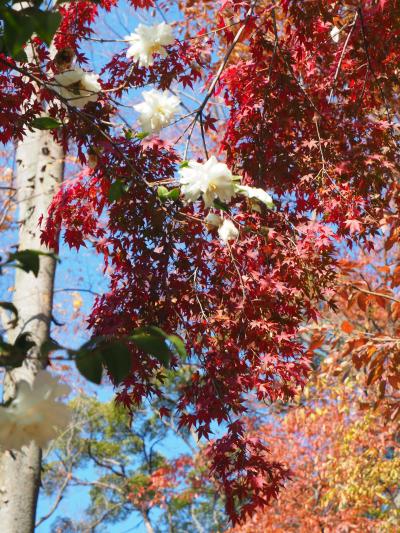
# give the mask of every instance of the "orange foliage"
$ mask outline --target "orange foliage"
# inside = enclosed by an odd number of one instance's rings
[[[370,533],[397,532],[400,515],[395,502],[399,499],[400,463],[400,454],[396,448],[396,427],[394,423],[388,424],[370,410],[366,411],[355,408],[360,395],[357,385],[351,379],[341,384],[334,376],[326,374],[323,378],[315,379],[305,391],[297,406],[292,406],[284,418],[278,412],[271,423],[254,426],[254,431],[265,438],[275,459],[290,465],[293,471],[292,479],[273,504],[249,518],[245,523],[233,529],[230,533],[288,533],[292,532],[307,533],[321,532],[330,533],[361,532]]]

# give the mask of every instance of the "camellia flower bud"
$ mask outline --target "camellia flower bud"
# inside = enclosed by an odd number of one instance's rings
[[[330,35],[332,39],[335,43],[338,43],[340,38],[340,30],[338,27],[334,26],[333,26],[330,32]]]
[[[239,235],[239,231],[231,220],[225,219],[218,231],[219,236],[222,242],[226,244],[231,240],[233,240],[237,239]]]
[[[98,161],[98,157],[97,154],[93,148],[90,148],[88,151],[88,167],[91,169],[95,169],[97,165]]]
[[[72,68],[71,67],[72,63],[74,59],[75,54],[73,48],[63,48],[57,52],[54,58],[54,62],[57,66],[59,73]]]
[[[217,228],[218,228],[222,225],[223,221],[222,217],[214,213],[209,213],[205,219],[205,222],[207,226],[211,229],[216,227]]]
[[[264,189],[241,185],[235,185],[235,189],[238,193],[243,195],[247,197],[251,200],[257,200],[265,205],[269,208],[275,207],[272,198]]]

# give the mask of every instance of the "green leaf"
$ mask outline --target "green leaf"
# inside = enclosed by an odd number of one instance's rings
[[[10,324],[13,328],[17,326],[18,320],[18,311],[14,304],[10,303],[12,302],[7,302],[1,301],[0,303],[0,307],[4,309],[13,313],[14,317],[13,319],[9,321]]]
[[[34,32],[49,46],[58,28],[61,20],[61,16],[58,12],[52,11],[42,11],[36,6],[32,6],[19,11],[10,8],[3,5],[0,8],[0,18],[3,20],[4,26],[3,34],[0,41],[2,50],[16,60],[26,60],[27,58],[22,48],[32,36]]]
[[[111,184],[109,192],[109,200],[113,202],[119,200],[124,194],[126,192],[124,183],[121,180],[117,179],[116,181]]]
[[[24,250],[11,254],[8,262],[15,261],[17,267],[23,270],[28,273],[33,272],[34,276],[37,278],[40,266],[39,253],[35,252],[31,250]]]
[[[186,359],[187,358],[187,354],[184,342],[183,341],[179,336],[172,334],[174,335],[168,335],[167,340],[172,344],[175,349],[177,353],[182,359]]]
[[[137,346],[145,352],[155,356],[164,366],[168,366],[171,357],[171,353],[167,345],[166,345],[164,337],[158,333],[152,330],[152,326],[135,329],[133,334],[130,338]]]
[[[218,209],[222,210],[226,212],[229,212],[229,208],[228,205],[222,202],[218,199],[215,199],[213,203],[214,207]]]
[[[64,349],[65,348],[56,341],[50,338],[46,341],[42,343],[41,348],[40,350],[42,355],[46,357],[52,352],[56,350]]]
[[[179,188],[175,188],[171,190],[169,190],[165,187],[163,186],[159,186],[157,190],[158,197],[159,197],[161,201],[165,201],[170,200],[175,201],[179,198],[180,194],[180,190]]]
[[[180,194],[180,190],[179,188],[175,188],[171,190],[170,190],[168,194],[168,199],[174,201],[175,201],[179,198]]]
[[[156,357],[164,366],[168,366],[171,358],[173,354],[169,345],[171,345],[173,350],[182,358],[186,358],[187,356],[186,350],[182,339],[176,335],[172,334],[168,334],[158,327],[154,326],[147,326],[142,328],[138,328],[134,330],[131,340],[142,350]]]
[[[28,352],[31,348],[35,346],[35,342],[32,341],[29,333],[26,332],[19,335],[16,339],[14,344],[10,344],[6,342],[0,337],[0,354],[7,358],[5,363],[3,363],[5,367],[13,368],[21,366],[26,357]]]
[[[140,132],[136,133],[135,137],[140,140],[142,140],[148,136],[149,134],[149,132]]]
[[[0,336],[0,356],[10,356],[13,346],[10,344],[4,341],[2,336]],[[12,364],[9,366],[13,366]]]
[[[149,326],[150,330],[161,336],[170,343],[171,343],[173,348],[179,356],[184,359],[188,356],[184,344],[182,340],[178,335],[174,334],[168,334],[158,327],[154,326]]]
[[[185,160],[184,160],[180,163],[179,167],[182,168],[190,167],[189,166],[189,161]]]
[[[87,342],[82,348],[75,353],[75,363],[78,370],[85,378],[92,382],[96,384],[100,384],[101,382],[103,370],[103,364],[101,352],[94,350],[85,348],[88,344]]]
[[[35,10],[34,16],[32,15],[34,27],[39,37],[40,37],[49,47],[61,21],[61,17],[60,13],[56,12]]]
[[[36,118],[32,121],[30,125],[34,128],[41,130],[49,130],[54,129],[59,127],[63,124],[62,123],[56,119],[52,117],[46,116],[48,117],[40,117]]]
[[[117,340],[114,341],[100,336],[91,339],[86,343],[77,351],[68,351],[71,355],[75,356],[76,365],[80,373],[89,380],[97,384],[101,383],[103,367],[105,365],[117,384],[128,376],[131,368],[131,354],[129,349],[124,342]]]
[[[27,54],[26,54],[24,50],[21,49],[20,51],[14,54],[13,55],[13,59],[14,59],[19,62],[27,62],[28,60]]]
[[[164,186],[159,186],[157,189],[157,194],[160,199],[163,200],[167,197],[169,190]]]
[[[0,11],[0,18],[2,18],[4,23],[4,28],[2,37],[3,45],[9,55],[15,59],[17,59],[21,52],[25,43],[29,40],[34,30],[34,21],[23,12],[18,12],[5,7],[2,7]]]
[[[131,354],[128,347],[123,342],[117,341],[112,342],[101,347],[103,361],[112,376],[117,384],[124,380],[129,375],[131,368]]]

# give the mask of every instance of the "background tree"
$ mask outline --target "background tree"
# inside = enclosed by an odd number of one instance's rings
[[[256,413],[255,433],[262,433],[269,445],[273,457],[291,465],[292,477],[276,501],[269,507],[257,513],[232,531],[243,533],[258,530],[279,532],[306,531],[312,532],[325,531],[380,531],[395,532],[398,528],[400,514],[398,425],[386,421],[371,409],[361,409],[356,405],[364,397],[353,372],[343,383],[339,377],[328,373],[311,381],[296,405],[282,407],[283,413],[277,412],[271,423],[265,424],[262,410]],[[322,371],[327,368],[323,364]]]
[[[51,528],[58,531],[101,531],[113,524],[130,518],[130,523],[142,521],[148,532],[159,531],[185,532],[189,530],[201,532],[222,530],[227,522],[222,501],[207,475],[207,465],[204,459],[205,444],[199,444],[195,435],[177,427],[176,416],[161,419],[156,405],[139,408],[129,416],[125,409],[112,402],[106,403],[88,397],[82,397],[73,401],[75,422],[46,459],[43,480],[43,489],[53,500],[50,510],[38,523],[58,515]],[[83,520],[77,520],[76,513],[64,516],[60,515],[58,504],[76,487],[84,487],[88,489],[90,501]],[[168,380],[169,395],[171,402],[176,394],[177,383],[183,383],[186,372],[179,377],[171,373]]]
[[[359,385],[365,393],[360,398],[361,406],[374,409],[390,421],[399,421],[400,410],[399,339],[398,321],[400,306],[398,287],[400,283],[399,276],[398,246],[394,241],[387,226],[384,236],[376,242],[374,252],[366,252],[361,249],[358,254],[343,258],[340,264],[342,286],[338,293],[338,303],[341,312],[335,316],[332,312],[326,316],[326,323],[315,329],[315,339],[330,338],[329,351],[330,372],[335,372],[344,380],[348,374],[356,374]]]

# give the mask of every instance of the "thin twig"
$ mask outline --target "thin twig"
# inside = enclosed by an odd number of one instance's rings
[[[352,284],[349,284],[350,287],[360,292],[370,295],[384,298],[397,303],[400,303],[400,300],[387,294],[374,291],[367,290]]]
[[[275,41],[277,44],[280,55],[291,75],[294,80],[304,95],[306,99],[317,114],[318,116],[322,117],[321,113],[316,106],[311,98],[306,91],[302,84],[298,79],[294,72],[292,67],[286,58],[283,50],[279,42],[278,33],[275,14],[275,10],[272,8],[272,16]]]
[[[59,288],[61,289],[56,289],[55,288],[54,293],[61,292],[83,292],[91,294],[95,296],[101,296],[101,293],[96,292],[90,289],[76,288]]]
[[[243,24],[238,31],[227,51],[208,89],[205,97],[197,110],[191,125],[189,125],[190,130],[185,149],[185,153],[184,160],[186,157],[191,137],[196,123],[202,116],[202,114],[209,100],[212,96],[217,85],[234,49],[239,41],[241,36],[244,31],[249,20],[253,14],[258,0],[253,0],[249,9],[246,14]]]
[[[393,124],[390,111],[390,107],[388,103],[379,79],[373,67],[371,57],[369,51],[369,45],[366,33],[366,28],[361,3],[358,9],[358,12],[360,17],[361,27],[365,51],[369,68],[374,78],[381,96],[386,113],[387,118],[390,128],[390,136],[398,149],[399,145],[394,133]]]
[[[343,47],[339,61],[336,69],[332,86],[328,102],[330,104],[332,100],[337,80],[345,54],[347,47],[355,27],[358,16],[358,12],[357,11],[352,24]]]
[[[200,308],[202,316],[207,323],[209,323],[209,320],[207,316],[204,311],[203,307],[198,295],[197,290],[197,277],[198,267],[196,267],[193,277],[193,284],[195,292],[195,296]]]
[[[200,124],[201,136],[204,150],[207,161],[209,157],[206,144],[205,134],[203,118],[203,114],[201,113],[199,118],[200,120]]]
[[[64,493],[70,481],[69,472],[64,476],[64,480],[61,486],[53,504],[49,511],[38,520],[35,525],[35,528],[39,527],[39,526],[49,518],[55,512],[64,496]]]

